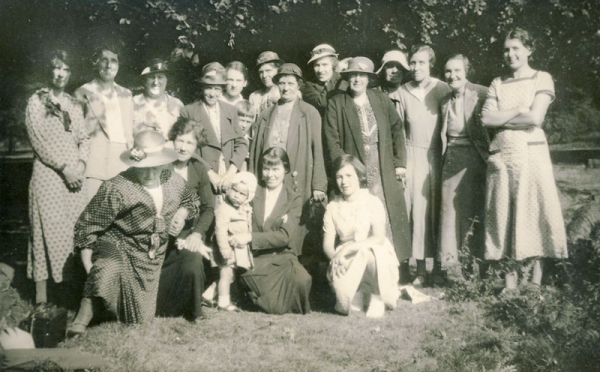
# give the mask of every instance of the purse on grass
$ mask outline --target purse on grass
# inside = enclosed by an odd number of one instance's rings
[[[65,339],[67,322],[67,310],[63,308],[59,308],[54,305],[49,305],[44,307],[41,311],[34,312],[21,324],[21,328],[28,332],[32,335],[36,348],[53,348]]]

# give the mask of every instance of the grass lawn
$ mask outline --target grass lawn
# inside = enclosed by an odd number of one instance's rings
[[[109,371],[415,371],[488,371],[515,372],[521,369],[509,364],[523,336],[484,317],[483,310],[474,302],[454,304],[439,300],[413,305],[404,300],[399,300],[397,309],[379,320],[372,320],[356,313],[346,317],[328,313],[322,303],[331,302],[321,298],[312,314],[304,315],[270,315],[252,312],[232,314],[207,309],[208,320],[194,326],[181,318],[158,318],[149,324],[129,326],[111,322],[89,328],[87,333],[75,339],[65,341],[60,347],[77,348],[101,356],[110,363]],[[600,169],[587,169],[582,166],[555,166],[555,175],[566,220],[568,221],[574,208],[600,195]],[[442,296],[442,289],[426,289],[427,295]]]
[[[504,352],[497,347],[502,332],[487,329],[481,313],[474,303],[453,305],[439,300],[412,306],[408,301],[400,300],[398,309],[389,313],[382,320],[371,320],[355,313],[347,317],[316,311],[308,315],[287,315],[279,316],[247,312],[232,314],[208,310],[209,319],[199,325],[192,325],[182,319],[156,318],[152,324],[129,326],[113,323],[105,323],[90,329],[85,335],[64,343],[63,347],[79,347],[83,350],[100,355],[110,362],[112,371],[351,371],[491,371],[503,369]]]

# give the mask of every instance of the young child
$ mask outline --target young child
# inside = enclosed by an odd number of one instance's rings
[[[219,310],[236,312],[240,310],[230,302],[230,286],[234,279],[234,267],[249,269],[253,267],[252,256],[248,245],[232,247],[229,243],[229,237],[234,234],[245,233],[250,233],[252,228],[252,211],[250,203],[254,196],[257,185],[257,181],[254,175],[248,172],[240,172],[235,175],[231,186],[225,195],[224,202],[215,210],[215,233],[218,250],[216,260],[220,268],[220,276],[218,284],[218,306]]]
[[[239,120],[239,125],[241,129],[244,134],[244,138],[249,142],[248,148],[250,148],[250,142],[252,139],[250,129],[256,120],[256,116],[252,106],[248,100],[243,100],[236,103],[237,112]],[[242,166],[241,171],[246,171],[248,166],[249,158],[249,152],[246,157],[245,161]]]

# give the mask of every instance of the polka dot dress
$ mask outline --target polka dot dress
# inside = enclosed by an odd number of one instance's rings
[[[142,323],[154,318],[160,271],[166,251],[169,236],[167,231],[173,216],[180,206],[185,208],[189,211],[188,219],[194,218],[198,211],[199,201],[186,186],[183,178],[166,170],[161,174],[161,184],[163,192],[163,206],[159,217],[150,194],[135,179],[132,170],[128,170],[113,178],[104,182],[75,225],[75,246],[80,249],[88,248],[93,250],[92,258],[93,266],[88,276],[84,290],[84,297],[98,297],[103,299],[105,306],[117,316],[119,320],[128,323]],[[151,241],[152,234],[158,234],[160,244],[154,252]]]
[[[511,257],[521,260],[531,257],[567,258],[567,251],[565,227],[545,135],[541,127],[528,130],[498,130],[491,144],[487,172],[485,229],[486,239],[486,259],[498,260],[504,257]],[[554,98],[554,86],[551,76],[547,73],[538,71],[530,77],[504,80],[497,78],[492,83],[484,110],[507,110],[522,106],[530,107],[537,94],[547,94]]]
[[[89,151],[89,139],[85,130],[82,108],[72,97],[65,94],[59,103],[62,111],[68,112],[69,121],[61,112],[49,110],[49,90],[43,89],[37,92],[29,99],[26,111],[26,129],[35,155],[32,176],[29,187],[29,213],[31,228],[31,234],[28,247],[28,277],[38,281],[52,278],[57,284],[70,277],[70,271],[67,262],[73,250],[73,228],[78,217],[85,206],[84,191],[70,191],[65,183],[60,168],[65,165],[75,169],[80,161],[86,163]]]

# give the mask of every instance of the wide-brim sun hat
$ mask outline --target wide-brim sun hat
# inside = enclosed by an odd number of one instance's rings
[[[146,66],[141,72],[141,76],[146,76],[157,73],[166,73],[170,71],[168,67],[168,64],[163,60],[159,58],[155,58],[149,61],[147,68]]]
[[[374,71],[374,64],[369,58],[360,56],[359,57],[355,57],[351,59],[348,63],[348,68],[340,73],[343,75],[346,75],[353,72],[364,73],[374,75],[376,75]]]
[[[178,153],[173,149],[166,147],[167,142],[164,138],[162,134],[154,130],[147,130],[137,133],[134,137],[134,147],[125,151],[120,155],[121,161],[130,167],[141,168],[145,168],[159,166],[168,164],[178,159]]]
[[[397,50],[392,50],[394,51],[389,51],[385,53],[382,59],[382,62],[381,67],[375,72],[378,74],[382,71],[386,64],[390,62],[395,62],[399,63],[407,72],[409,69],[409,67],[406,56],[402,52]]]
[[[270,51],[265,51],[260,54],[257,59],[255,68],[258,70],[259,67],[264,64],[270,62],[283,64],[285,62],[284,61],[280,59],[277,53]]]
[[[327,44],[321,44],[317,46],[311,51],[311,57],[307,63],[307,65],[309,65],[313,62],[321,58],[329,56],[338,57],[338,55],[336,51],[331,45]]]
[[[277,84],[280,78],[286,75],[290,75],[295,76],[298,80],[302,81],[304,80],[301,69],[295,64],[291,63],[285,63],[279,67],[277,74],[273,76],[273,81]]]
[[[203,85],[216,85],[223,86],[227,84],[225,77],[225,70],[210,69],[203,72],[203,74],[200,78],[195,80],[197,82]]]

